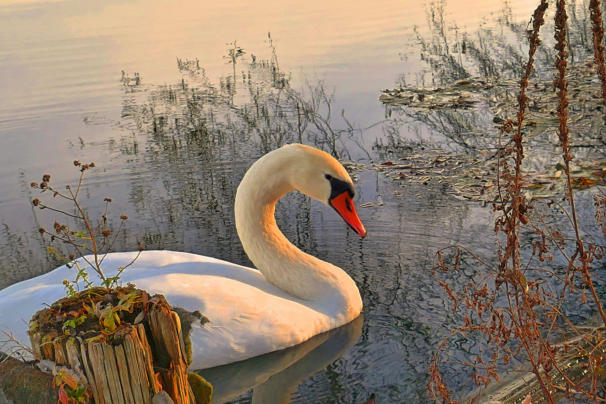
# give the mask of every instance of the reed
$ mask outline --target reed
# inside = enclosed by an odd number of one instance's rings
[[[497,178],[498,184],[498,198],[494,206],[496,212],[495,229],[498,241],[497,262],[488,262],[462,247],[455,247],[452,262],[444,258],[445,250],[438,251],[436,272],[456,272],[467,257],[471,257],[487,268],[487,274],[476,282],[467,284],[462,293],[455,293],[447,282],[438,281],[453,302],[453,311],[462,314],[464,324],[455,328],[449,337],[440,344],[430,367],[429,393],[433,399],[448,402],[455,402],[439,368],[446,362],[448,340],[454,336],[479,339],[481,346],[463,365],[471,368],[475,385],[485,386],[499,379],[500,370],[511,368],[513,362],[526,364],[535,376],[537,391],[528,390],[532,398],[554,403],[560,394],[572,399],[579,398],[601,401],[605,392],[599,381],[603,362],[606,356],[603,328],[591,329],[576,323],[566,310],[565,304],[573,299],[596,312],[606,327],[606,315],[592,276],[596,263],[603,258],[603,245],[585,241],[577,211],[572,170],[571,135],[568,122],[569,104],[567,73],[569,53],[566,0],[555,1],[555,72],[554,85],[557,90],[557,130],[567,205],[558,207],[570,224],[571,238],[545,224],[533,203],[522,194],[525,177],[524,166],[525,154],[524,123],[529,103],[527,92],[536,54],[540,44],[539,36],[549,2],[542,0],[533,14],[532,27],[528,34],[529,44],[528,58],[519,86],[516,120],[505,120],[501,129],[501,136],[512,135],[504,147],[500,147]],[[604,96],[602,37],[603,31],[598,1],[591,1],[590,8],[593,23],[595,58]],[[595,196],[596,220],[603,229],[605,197],[599,194]],[[566,264],[564,270],[559,270],[553,260],[556,253]],[[521,243],[522,232],[534,235],[532,243]],[[528,262],[522,263],[522,256],[527,257]],[[571,360],[580,365],[571,365]]]
[[[601,93],[604,105],[606,108],[606,72],[604,56],[604,46],[603,44],[604,30],[602,18],[601,4],[601,0],[591,0],[589,6],[590,16],[592,24],[594,59],[596,63],[596,67],[597,73],[601,81]],[[606,109],[605,107],[604,120],[606,124]]]

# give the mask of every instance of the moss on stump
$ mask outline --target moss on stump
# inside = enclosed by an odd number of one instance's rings
[[[0,353],[0,403],[4,402],[3,400],[17,404],[56,404],[58,399],[57,392],[51,388],[52,376],[42,372],[30,364],[24,363],[12,358],[6,358],[5,354]]]

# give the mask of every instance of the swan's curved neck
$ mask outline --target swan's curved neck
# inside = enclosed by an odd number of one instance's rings
[[[248,256],[269,282],[290,294],[301,299],[315,301],[332,301],[339,307],[335,309],[345,315],[352,314],[350,320],[358,314],[361,309],[361,301],[359,292],[354,282],[342,269],[303,252],[288,241],[277,226],[274,215],[276,203],[281,197],[297,188],[295,182],[301,167],[297,167],[301,160],[288,154],[297,153],[296,148],[283,148],[270,153],[259,160],[249,169],[238,188],[235,203],[235,217],[238,234]]]

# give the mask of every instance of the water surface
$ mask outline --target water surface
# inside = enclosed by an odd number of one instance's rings
[[[381,89],[413,81],[438,83],[440,79],[422,57],[426,45],[440,36],[473,35],[479,28],[492,32],[504,29],[496,21],[503,13],[502,1],[460,1],[423,3],[416,1],[346,2],[311,1],[169,2],[153,0],[93,2],[71,1],[0,2],[0,225],[0,288],[44,272],[59,264],[47,255],[37,227],[52,226],[53,214],[31,210],[30,199],[38,194],[28,186],[48,171],[56,184],[73,183],[78,175],[71,160],[94,161],[98,167],[90,173],[82,200],[92,215],[101,214],[105,195],[114,198],[112,213],[129,215],[129,227],[118,240],[116,250],[134,249],[141,241],[147,248],[172,249],[208,255],[245,265],[250,264],[239,243],[233,223],[233,198],[240,179],[254,159],[287,141],[303,141],[331,151],[331,139],[341,159],[365,162],[385,160],[371,146],[395,133],[406,139],[428,132],[426,125],[400,120],[377,101]],[[292,384],[284,394],[295,402],[328,402],[363,403],[374,392],[378,402],[427,402],[427,367],[433,351],[452,323],[443,292],[431,275],[436,248],[453,244],[473,245],[475,251],[490,256],[493,237],[490,210],[473,203],[453,199],[440,189],[413,184],[398,186],[375,170],[356,170],[357,204],[376,202],[358,210],[370,234],[362,241],[329,209],[294,194],[278,204],[278,223],[289,238],[306,251],[344,268],[358,284],[365,304],[363,321],[332,336],[322,336],[297,350],[232,369],[215,369],[208,377],[219,385],[227,376],[262,381],[280,369],[280,374],[256,390],[260,397],[286,382]],[[294,112],[305,101],[327,121],[300,127]],[[533,6],[528,1],[510,1],[507,17],[516,22],[527,21]],[[224,388],[226,398],[248,403],[252,394],[245,386]],[[442,33],[431,23],[442,6],[448,32]],[[285,367],[246,377],[252,371],[283,363]],[[464,370],[458,376],[462,391],[469,387]],[[244,52],[230,65],[229,49]],[[475,268],[470,265],[463,277],[473,279]]]

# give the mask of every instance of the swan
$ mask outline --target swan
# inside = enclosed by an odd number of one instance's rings
[[[202,313],[211,321],[205,324],[193,324],[191,335],[192,349],[192,369],[203,369],[239,361],[300,344],[314,336],[347,324],[360,315],[362,302],[356,283],[343,269],[303,252],[287,240],[276,224],[274,214],[276,202],[287,193],[296,190],[332,207],[357,234],[366,237],[366,231],[356,212],[353,202],[354,190],[352,180],[343,166],[326,152],[301,144],[289,144],[268,153],[255,162],[245,174],[237,190],[235,200],[235,220],[237,232],[246,253],[257,269],[245,267],[210,257],[174,251],[143,251],[134,264],[122,273],[121,282],[130,282],[151,293],[162,293],[171,305]],[[75,270],[62,266],[48,273],[10,286],[0,291],[0,330],[10,331],[18,341],[28,345],[27,326],[30,317],[46,303],[50,304],[64,295],[63,279],[73,279]],[[102,268],[111,277],[120,266],[128,264],[138,252],[110,253],[103,261]]]

